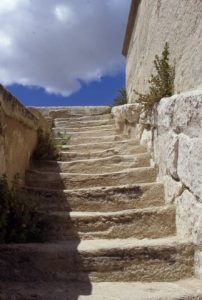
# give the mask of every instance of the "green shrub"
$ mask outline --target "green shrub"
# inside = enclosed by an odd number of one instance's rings
[[[58,132],[57,135],[57,137],[61,139],[61,145],[67,145],[71,137],[72,136],[68,136],[68,135],[64,133]]]
[[[52,132],[45,132],[40,128],[39,128],[37,133],[38,135],[38,139],[37,146],[33,154],[33,159],[38,160],[54,160],[58,158],[59,156],[59,149],[54,139]]]
[[[120,89],[117,96],[116,97],[115,99],[114,97],[114,102],[115,106],[117,106],[127,104],[127,93],[125,88],[121,88],[123,89]]]
[[[161,56],[160,58],[157,54],[155,57],[154,64],[156,71],[156,75],[152,74],[148,82],[150,84],[149,88],[149,92],[146,94],[142,94],[138,92],[135,89],[135,94],[139,97],[136,101],[140,103],[142,107],[142,110],[148,114],[150,114],[153,107],[155,103],[159,102],[163,97],[169,97],[173,95],[174,91],[175,68],[169,64],[169,47],[168,43],[166,43],[163,51]]]
[[[40,213],[39,209],[34,202],[32,198],[28,193],[24,191],[19,189],[18,184],[18,177],[16,176],[14,184],[12,189],[9,189],[7,181],[6,176],[2,176],[0,179],[0,243],[19,243],[38,242],[42,242],[44,239],[45,230],[46,226],[46,219],[44,215]]]

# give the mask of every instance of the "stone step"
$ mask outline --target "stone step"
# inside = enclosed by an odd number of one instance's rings
[[[31,300],[35,299],[40,300],[111,300],[202,300],[202,288],[201,281],[193,278],[188,278],[188,279],[172,282],[154,282],[150,283],[132,282],[113,282],[91,283],[88,279],[86,283],[78,282],[53,281],[46,283],[45,282],[29,283],[3,282],[0,283],[0,299],[5,300],[12,300],[15,294],[15,300]]]
[[[87,115],[83,115],[79,114],[75,115],[76,114],[69,116],[71,115],[64,117],[54,117],[54,121],[56,122],[60,121],[59,122],[63,121],[70,122],[81,122],[86,121],[84,122],[92,121],[96,121],[105,120],[103,121],[113,120],[112,115],[111,113],[107,113],[103,114]]]
[[[37,282],[55,280],[77,280],[90,282],[88,280],[109,282],[118,281],[123,281],[127,282],[132,281],[152,282],[157,281],[174,281],[187,278],[192,277],[194,273],[193,267],[194,261],[194,248],[191,242],[180,240],[174,237],[159,239],[147,239],[139,240],[135,239],[95,240],[85,240],[81,241],[77,240],[57,243],[33,244],[24,244],[0,245],[0,281],[13,281],[17,282],[21,281],[28,282],[33,281]]]
[[[27,186],[36,187],[50,188],[57,189],[65,189],[82,188],[104,186],[118,186],[122,184],[146,183],[150,183],[156,181],[157,170],[152,167],[145,167],[139,168],[126,169],[122,171],[117,172],[113,172],[102,174],[94,174],[72,173],[58,173],[52,172],[28,171],[26,175],[26,182]]]
[[[123,238],[134,238],[141,239],[148,238],[152,239],[172,236],[176,233],[175,216],[175,206],[163,206],[161,207],[138,209],[134,209],[116,212],[53,212],[49,213],[50,230],[48,235],[50,241],[64,240],[73,239],[75,235],[83,239],[91,239],[102,238],[106,239]]]
[[[59,126],[60,127],[66,126],[70,128],[74,128],[93,127],[101,126],[106,125],[114,125],[114,121],[111,117],[111,119],[91,120],[87,121],[83,120],[84,121],[80,120],[62,119],[63,120],[57,119],[54,122],[55,127]]]
[[[125,156],[117,155],[104,158],[93,159],[73,161],[69,162],[51,161],[36,161],[32,163],[31,169],[33,170],[35,169],[43,171],[60,172],[67,172],[78,173],[78,172],[87,174],[92,173],[97,173],[116,172],[120,171],[126,168],[149,167],[150,165],[150,156],[147,152],[142,154],[130,155],[123,155]]]
[[[68,190],[61,190],[33,188],[27,188],[29,192],[33,195],[35,201],[42,207],[48,208],[49,210],[64,211],[103,211],[103,212],[124,210],[125,209],[140,208],[153,207],[160,206],[164,204],[164,188],[162,184],[158,183],[150,183],[146,184],[140,184],[124,185],[116,187],[97,187],[80,189]]]
[[[122,148],[122,149],[126,149],[125,150],[130,148],[130,152],[134,146],[140,145],[138,140],[123,140],[121,141],[112,141],[95,143],[77,144],[73,145],[69,145],[68,143],[65,145],[61,145],[61,150],[64,151],[70,150],[68,151],[88,152],[98,150],[106,150],[111,148],[115,148],[118,150]]]
[[[125,138],[117,135],[111,135],[113,136],[107,135],[109,136],[95,137],[82,137],[78,138],[78,136],[72,136],[68,136],[64,138],[57,138],[59,137],[54,138],[56,144],[60,145],[65,141],[67,145],[75,145],[79,144],[94,143],[99,143],[117,141],[125,140]],[[68,138],[70,137],[70,139]]]
[[[141,145],[129,147],[125,147],[125,145],[123,145],[119,147],[121,148],[116,147],[107,149],[107,150],[96,151],[96,149],[88,152],[84,151],[85,152],[69,151],[60,151],[59,158],[60,161],[69,161],[80,160],[104,158],[117,155],[127,155],[146,154],[147,150],[145,146]]]
[[[59,123],[60,124],[56,123],[58,124],[52,129],[55,130],[63,130],[69,132],[77,133],[81,132],[96,131],[102,131],[109,130],[113,131],[115,128],[115,126],[111,124],[109,125],[105,125],[91,126],[75,127],[77,126],[72,127],[70,126],[69,128],[68,124],[65,124],[63,125]]]
[[[110,129],[92,130],[92,129],[88,131],[81,131],[77,132],[71,131],[61,127],[55,127],[57,128],[52,128],[52,131],[55,137],[59,137],[62,135],[67,136],[71,136],[71,140],[73,137],[78,139],[81,138],[103,137],[110,136],[114,136],[116,132],[114,128],[114,130]]]

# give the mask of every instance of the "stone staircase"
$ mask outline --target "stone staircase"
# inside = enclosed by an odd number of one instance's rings
[[[156,182],[157,170],[150,165],[150,155],[145,148],[136,141],[117,135],[111,114],[86,115],[55,118],[55,126],[54,131],[56,140],[61,149],[61,161],[42,161],[34,162],[27,174],[26,186],[29,192],[35,194],[42,207],[46,212],[50,221],[50,226],[47,236],[47,242],[43,244],[36,244],[0,245],[0,299],[4,300],[13,299],[67,300],[86,299],[106,300],[187,299],[202,299],[202,283],[194,278],[194,248],[191,242],[178,239],[176,235],[175,218],[175,205],[166,206],[164,202],[164,189],[162,184]],[[67,135],[72,137],[66,144]]]

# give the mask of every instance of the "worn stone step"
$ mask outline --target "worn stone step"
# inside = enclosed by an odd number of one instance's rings
[[[73,145],[91,143],[99,143],[117,141],[125,140],[125,137],[121,137],[117,135],[113,135],[113,136],[92,137],[85,137],[79,138],[76,136],[66,136],[63,138],[56,137],[54,138],[55,142],[57,145],[61,145],[65,143],[67,145]]]
[[[93,127],[101,126],[106,125],[114,125],[114,119],[110,118],[110,119],[91,120],[80,120],[62,119],[63,120],[58,119],[54,120],[54,124],[56,128],[58,126],[61,127],[66,126],[70,128],[74,128]]]
[[[191,242],[169,237],[161,239],[147,239],[139,240],[135,239],[95,240],[87,240],[81,241],[77,240],[57,243],[0,245],[0,281],[22,281],[26,282],[35,281],[37,282],[55,280],[72,280],[89,281],[89,277],[92,281],[103,281],[108,282],[119,281],[123,281],[127,282],[132,281],[152,282],[157,281],[174,281],[187,278],[192,277],[194,273],[193,267],[194,261],[194,248]]]
[[[79,237],[86,239],[105,238],[103,239],[124,238],[132,238],[130,237],[141,239],[148,238],[152,239],[172,236],[176,233],[175,218],[175,206],[164,206],[160,207],[139,209],[134,209],[116,212],[53,212],[49,213],[50,230],[49,231],[49,239],[52,241],[72,239],[78,232]]]
[[[104,120],[104,121],[108,120],[112,120],[112,114],[110,113],[104,113],[104,114],[86,115],[79,114],[75,115],[69,115],[65,117],[59,116],[61,117],[57,116],[53,117],[55,122],[66,121],[77,122],[90,121],[95,121]]]
[[[122,145],[119,147],[110,148],[106,150],[94,150],[81,152],[75,151],[60,151],[59,154],[59,160],[62,161],[69,161],[80,160],[104,158],[117,155],[127,155],[146,154],[147,152],[146,146],[140,145],[128,147],[125,147],[125,145]]]
[[[77,139],[82,138],[90,138],[95,137],[93,138],[100,137],[112,136],[112,137],[116,134],[116,130],[109,129],[93,130],[92,129],[88,131],[82,131],[82,130],[77,132],[71,131],[61,127],[62,128],[56,127],[58,128],[52,128],[52,131],[55,137],[59,137],[62,135],[66,136],[70,136],[72,138],[70,139],[75,138]]]
[[[26,175],[26,182],[27,186],[48,188],[61,189],[84,188],[91,187],[119,185],[123,184],[144,183],[154,182],[156,180],[157,170],[152,167],[145,167],[141,168],[126,169],[122,171],[117,172],[113,172],[102,174],[94,174],[72,173],[58,173],[52,172],[28,171]]]
[[[38,161],[32,162],[32,169],[35,169],[43,171],[59,172],[86,173],[86,174],[91,173],[97,173],[116,172],[120,171],[126,168],[146,167],[150,167],[150,157],[149,153],[142,153],[144,154],[128,155],[123,155],[125,156],[117,155],[104,158],[92,159],[73,161],[69,162],[51,161]]]
[[[33,195],[34,199],[40,206],[50,210],[75,211],[103,211],[103,212],[124,210],[125,209],[140,208],[153,207],[160,206],[164,204],[164,188],[162,184],[158,183],[150,183],[146,184],[137,184],[107,187],[87,188],[82,189],[66,190],[60,190],[36,188],[27,187],[28,191]]]
[[[138,140],[122,140],[120,141],[112,141],[95,143],[77,144],[72,145],[67,143],[66,145],[61,145],[61,150],[63,151],[65,151],[70,150],[68,151],[88,152],[97,150],[106,150],[112,148],[116,148],[117,150],[121,149],[130,150],[135,146],[140,145]]]
[[[61,130],[59,129],[69,132],[76,133],[85,132],[100,131],[111,130],[111,131],[115,130],[115,125],[109,124],[111,125],[106,124],[108,125],[89,126],[77,127],[76,125],[73,127],[67,125],[69,124],[63,124],[65,125],[58,123],[60,124],[56,123],[58,124],[52,129],[55,130]]]
[[[188,279],[172,282],[158,282],[146,283],[136,282],[113,282],[91,283],[90,280],[84,283],[80,282],[70,282],[52,281],[47,283],[43,282],[31,283],[2,282],[0,284],[0,299],[5,300],[13,300],[13,295],[15,295],[15,300],[31,300],[35,299],[40,300],[111,300],[202,300],[202,288],[201,281],[193,278],[188,278]]]

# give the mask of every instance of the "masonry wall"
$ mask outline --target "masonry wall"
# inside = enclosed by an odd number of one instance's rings
[[[139,138],[141,144],[146,145],[151,154],[152,162],[158,169],[158,181],[163,183],[165,188],[165,204],[176,204],[176,217],[177,233],[180,238],[192,240],[196,246],[196,262],[195,267],[197,277],[202,279],[202,122],[202,91],[193,91],[162,99],[153,110],[152,117],[145,119],[140,112],[140,108],[138,104],[129,104],[113,108],[112,111],[116,122],[117,130],[120,134],[125,134],[132,138]]]
[[[153,61],[156,54],[161,54],[166,41],[170,44],[171,62],[175,62],[176,68],[175,89],[175,93],[196,89],[202,89],[202,4],[202,0],[132,0],[135,2],[140,2],[138,8],[132,35],[127,56],[126,79],[127,90],[129,98],[129,102],[135,102],[134,89],[140,92],[146,92],[148,86],[147,81],[153,70]]]
[[[11,183],[15,175],[19,173],[21,180],[22,185],[24,183],[25,172],[29,165],[30,158],[35,147],[37,142],[37,137],[38,119],[28,110],[14,97],[1,86],[0,87],[0,175],[6,174],[10,183]]]

